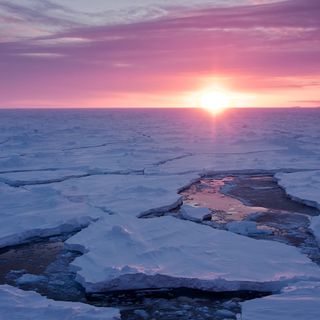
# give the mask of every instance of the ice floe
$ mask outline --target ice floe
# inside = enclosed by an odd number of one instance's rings
[[[320,171],[302,171],[304,172],[286,173],[278,173],[276,176],[278,182],[285,190],[288,195],[295,200],[300,201],[308,205],[313,206],[320,209]],[[312,217],[310,227],[318,241],[320,244],[320,216],[315,216],[317,217]]]
[[[47,299],[37,293],[24,291],[21,290],[8,285],[0,285],[0,319],[21,320],[21,319],[28,320],[44,319],[49,320],[89,320],[93,319],[98,320],[120,320],[120,314],[118,310],[113,308],[97,308],[83,303],[63,302],[59,302]]]
[[[270,230],[264,229],[260,229],[257,227],[257,223],[252,221],[232,221],[234,222],[229,222],[226,227],[227,227],[227,231],[228,230],[235,233],[243,235],[254,235],[269,234],[273,232]]]
[[[111,214],[119,214],[133,216],[146,216],[158,213],[162,213],[179,206],[182,202],[182,197],[178,194],[178,190],[189,184],[198,176],[191,174],[187,175],[161,176],[135,175],[103,175],[91,176],[80,179],[73,179],[60,183],[50,185],[66,198],[72,201],[77,201],[77,199],[82,199],[93,207],[101,209],[104,215]]]
[[[39,188],[34,187],[29,189],[10,187],[0,182],[0,202],[1,220],[0,247],[8,246],[22,243],[36,237],[42,238],[64,233],[71,233],[79,230],[89,225],[89,223],[99,217],[100,213],[98,209],[93,208],[82,202],[72,202],[65,198],[56,190],[47,186]]]
[[[196,207],[188,205],[183,205],[180,211],[183,218],[188,220],[196,222],[200,222],[209,217],[210,218],[211,218],[212,212],[207,208]]]
[[[300,201],[308,205],[316,207],[320,209],[320,170],[318,171],[303,171],[291,173],[280,173],[276,174],[276,178],[278,182],[285,190],[288,195],[295,200]]]
[[[257,290],[261,291],[276,290],[284,284],[293,280],[304,279],[320,278],[320,269],[306,257],[299,253],[297,249],[283,244],[269,241],[256,240],[191,222],[170,217],[165,217],[150,219],[138,219],[127,216],[112,215],[93,224],[67,241],[69,245],[82,245],[86,253],[75,260],[72,264],[78,271],[78,279],[88,291],[97,291],[112,290],[173,287],[186,287],[217,291],[240,290]]]
[[[242,320],[293,320],[291,319],[300,320],[318,320],[320,312],[320,282],[300,282],[288,287],[284,288],[281,293],[260,299],[255,299],[242,303]]]

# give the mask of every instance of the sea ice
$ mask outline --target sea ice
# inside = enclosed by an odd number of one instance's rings
[[[180,210],[182,217],[188,220],[199,222],[203,221],[204,218],[211,215],[213,213],[207,208],[195,207],[187,205],[183,205]]]
[[[288,287],[284,288],[280,294],[273,295],[260,299],[250,300],[242,303],[242,320],[293,320],[291,319],[300,320],[318,320],[320,312],[320,282],[300,282]]]
[[[51,185],[54,189],[64,197],[72,201],[76,199],[82,199],[92,207],[101,209],[101,216],[108,216],[108,214],[119,214],[137,217],[138,216],[145,216],[158,212],[163,213],[178,206],[182,203],[182,198],[178,193],[179,189],[189,184],[194,179],[198,177],[189,173],[188,175],[157,176],[141,175],[103,175],[91,176],[80,179],[73,179],[60,183],[56,183]]]
[[[20,285],[29,284],[38,282],[42,281],[46,279],[44,276],[42,276],[31,274],[24,274],[16,280],[16,283]]]
[[[315,171],[303,171],[291,173],[280,173],[276,174],[276,178],[278,181],[279,185],[283,187],[288,195],[293,199],[315,207],[320,209],[320,170]]]
[[[230,231],[238,234],[251,236],[249,235],[269,234],[273,232],[270,230],[265,230],[257,228],[257,223],[252,221],[232,221],[234,222],[229,222],[226,227]]]
[[[307,171],[291,173],[279,173],[276,175],[279,185],[283,187],[288,195],[295,200],[320,209],[320,170],[316,171]],[[315,236],[320,244],[320,216],[315,216],[317,217],[312,217],[310,227]]]
[[[28,291],[23,291],[8,285],[0,285],[0,320],[33,320],[38,319],[55,320],[59,319],[60,320],[113,320],[120,319],[120,314],[118,310],[113,308],[97,308],[83,303],[63,302],[59,302],[47,299],[37,293]]]
[[[63,233],[71,233],[89,225],[89,223],[95,220],[100,215],[100,211],[83,202],[70,201],[64,197],[58,192],[49,186],[28,188],[30,189],[10,187],[0,182],[0,209],[1,213],[0,238],[0,248],[25,242],[34,237],[46,237]]]
[[[280,243],[253,239],[191,222],[170,217],[165,217],[150,219],[140,219],[128,216],[112,215],[107,218],[101,219],[67,241],[68,245],[83,246],[84,255],[76,258],[72,264],[78,271],[78,279],[85,287],[89,291],[174,287],[186,287],[219,291],[248,289],[249,290],[277,290],[284,284],[294,280],[315,278],[320,280],[320,269],[306,257],[299,253],[297,249]]]
[[[260,290],[278,288],[291,281],[314,278],[319,279],[319,268],[294,248],[276,242],[260,241],[201,225],[168,217],[149,219],[140,219],[136,217],[161,214],[181,204],[181,198],[177,192],[204,173],[231,170],[281,170],[289,171],[310,169],[319,170],[320,152],[319,112],[312,110],[240,110],[217,119],[196,110],[70,110],[14,111],[2,110],[0,120],[0,171],[0,246],[14,245],[31,239],[76,231],[90,225],[67,241],[71,245],[87,250],[84,255],[74,261],[74,266],[79,267],[78,278],[88,289],[175,286],[185,286],[217,290],[248,288]],[[317,171],[307,176],[297,176],[298,184],[311,178],[313,182],[305,185],[306,190],[301,198],[319,202],[316,197],[320,188],[309,198],[311,189],[318,184]],[[318,230],[316,217],[311,224],[315,234]]]

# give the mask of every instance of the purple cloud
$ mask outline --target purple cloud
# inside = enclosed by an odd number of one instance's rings
[[[70,101],[75,105],[84,98],[95,103],[95,96],[131,93],[142,95],[158,95],[166,92],[172,94],[192,90],[198,86],[202,79],[209,77],[226,78],[233,88],[241,90],[275,91],[284,89],[311,87],[319,90],[320,62],[320,2],[316,0],[293,0],[268,4],[221,8],[211,8],[195,10],[175,10],[168,16],[150,21],[112,26],[86,27],[72,28],[67,31],[25,41],[0,43],[0,67],[2,71],[0,78],[1,83],[0,93],[2,98],[1,105],[18,105],[14,102],[18,96],[20,101],[41,101],[50,99],[55,102]]]

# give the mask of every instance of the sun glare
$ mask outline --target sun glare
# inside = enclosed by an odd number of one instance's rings
[[[230,107],[231,103],[231,97],[227,93],[220,91],[210,91],[212,92],[207,92],[200,95],[200,107],[209,111],[214,114],[216,114],[220,113],[229,107]]]

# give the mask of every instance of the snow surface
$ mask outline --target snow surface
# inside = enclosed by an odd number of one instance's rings
[[[68,243],[82,250],[84,254],[72,263],[78,268],[78,279],[90,289],[138,286],[142,287],[171,285],[223,289],[236,289],[249,283],[252,288],[260,289],[271,281],[273,289],[286,285],[289,281],[314,278],[319,279],[319,268],[295,249],[276,242],[260,241],[186,221],[169,218],[140,219],[136,217],[162,213],[181,204],[181,197],[176,193],[204,173],[220,171],[259,170],[278,170],[283,169],[287,172],[309,169],[320,170],[320,110],[297,110],[239,110],[218,118],[196,110],[43,110],[0,111],[0,210],[1,216],[0,235],[0,247],[17,244],[37,236],[47,236],[71,232],[90,225],[69,239]]]
[[[23,291],[8,285],[0,285],[0,320],[35,320],[39,319],[54,320],[92,320],[90,319],[99,320],[113,320],[120,319],[119,311],[113,308],[99,308],[80,303],[64,302],[59,302],[47,299],[34,292]]]
[[[3,247],[25,242],[32,237],[47,237],[53,235],[64,233],[69,233],[78,230],[88,225],[93,219],[98,217],[100,213],[97,209],[90,207],[87,203],[79,202],[72,202],[65,198],[56,190],[46,185],[40,188],[36,187],[27,189],[23,188],[13,188],[0,182],[0,204],[1,220],[0,247]]]
[[[185,219],[197,222],[201,222],[206,217],[212,215],[212,212],[207,208],[195,207],[188,205],[182,205],[180,211],[181,213],[183,218],[185,218]]]
[[[105,219],[101,219],[67,241],[69,245],[81,245],[89,252],[79,257],[71,264],[78,268],[78,280],[90,291],[119,290],[133,288],[137,289],[146,288],[177,287],[184,286],[218,291],[225,290],[254,289],[262,291],[279,289],[279,284],[273,282],[281,282],[286,283],[293,279],[320,279],[320,269],[307,258],[300,254],[297,249],[280,243],[267,241],[259,241],[239,235],[167,216],[154,219],[139,219],[117,215],[113,215]]]
[[[310,171],[290,173],[279,173],[275,176],[278,182],[285,190],[288,195],[292,198],[298,201],[302,202],[306,204],[320,209],[320,170],[318,171]],[[312,217],[310,227],[315,236],[320,244],[320,216],[315,216],[317,217]]]
[[[81,179],[72,179],[61,183],[57,183],[50,185],[63,196],[71,201],[83,201],[92,207],[101,209],[101,215],[106,216],[110,214],[120,214],[133,217],[147,215],[153,212],[164,212],[176,207],[182,203],[181,196],[177,193],[180,188],[188,184],[198,176],[188,174],[184,175],[157,176],[139,175],[101,175],[85,177]]]
[[[286,192],[291,198],[320,209],[320,170],[318,171],[309,171],[289,173],[280,173],[276,174],[276,178],[279,184],[284,188]]]
[[[289,287],[283,289],[281,294],[274,295],[259,299],[250,300],[242,303],[242,320],[293,320],[291,319],[300,320],[318,320],[320,313],[320,282],[300,282],[302,283],[297,283]]]

